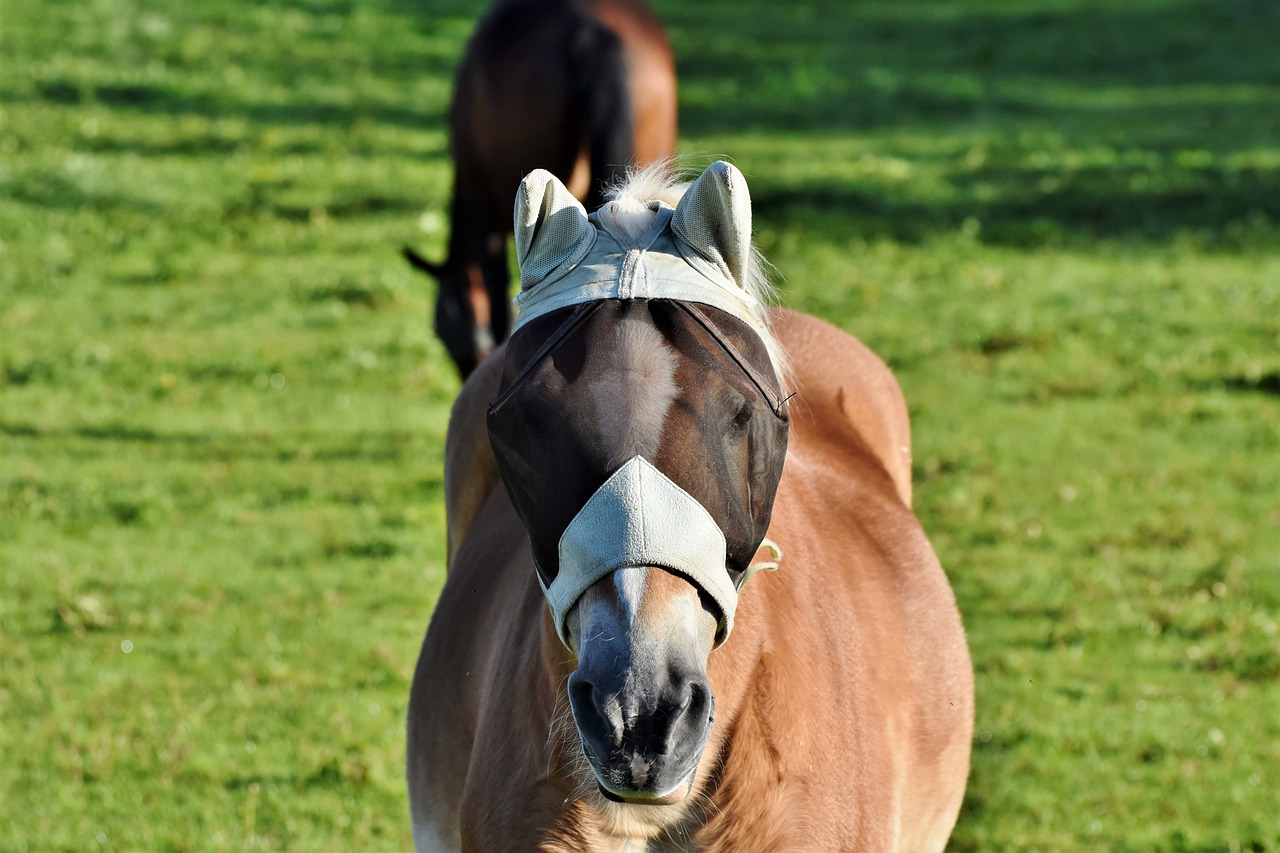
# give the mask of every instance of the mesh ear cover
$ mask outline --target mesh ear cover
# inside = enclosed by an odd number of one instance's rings
[[[741,286],[745,283],[750,261],[752,217],[750,195],[745,179],[737,168],[723,161],[716,161],[709,166],[688,189],[677,205],[670,227],[688,247],[719,268]]]
[[[582,259],[594,241],[596,232],[588,220],[585,208],[552,173],[544,169],[537,169],[523,179],[517,193],[514,208],[514,229],[517,257],[521,273],[521,289],[527,291],[560,267],[569,268]]]

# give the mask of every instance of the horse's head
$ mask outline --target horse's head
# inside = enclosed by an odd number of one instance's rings
[[[578,663],[569,680],[569,700],[583,748],[601,790],[608,798],[633,803],[678,803],[689,791],[711,729],[715,700],[705,671],[710,651],[729,637],[738,593],[767,530],[785,455],[788,423],[750,235],[750,201],[740,172],[716,162],[693,184],[673,208],[628,191],[591,217],[554,176],[542,170],[527,176],[517,197],[515,230],[522,282],[522,313],[507,348],[502,386],[489,412],[489,432],[501,475],[526,529],[557,633]]]
[[[461,261],[454,252],[445,262],[438,264],[429,261],[407,246],[402,252],[411,265],[433,277],[437,283],[434,328],[464,380],[506,337],[511,322],[507,298],[508,280],[504,239],[496,252],[486,249],[479,260]]]

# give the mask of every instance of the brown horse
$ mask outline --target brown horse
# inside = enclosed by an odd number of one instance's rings
[[[734,168],[717,162],[670,208],[640,179],[592,216],[546,171],[528,176],[517,198],[516,238],[522,281],[520,322],[505,347],[466,383],[453,411],[445,452],[450,570],[421,650],[409,700],[407,768],[415,842],[422,851],[935,851],[943,849],[959,812],[968,771],[973,711],[973,671],[953,594],[911,507],[909,429],[902,393],[885,364],[851,336],[808,316],[764,307],[745,182]]]
[[[404,251],[411,264],[438,278],[435,329],[464,378],[508,334],[511,321],[507,253],[511,205],[521,178],[537,167],[557,174],[591,210],[601,204],[603,189],[633,164],[648,164],[674,155],[677,109],[674,58],[658,20],[640,0],[500,0],[481,21],[466,50],[457,75],[450,115],[451,148],[455,164],[448,257],[441,265],[428,262],[410,248]]]

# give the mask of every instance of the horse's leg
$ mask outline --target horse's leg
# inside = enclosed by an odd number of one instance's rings
[[[458,259],[457,283],[471,323],[472,342],[477,363],[484,360],[494,348],[504,340],[510,331],[509,278],[506,247],[510,216],[510,201],[505,205],[503,217],[494,213],[495,206],[476,185],[478,181],[465,182],[459,178],[456,185],[453,212],[453,232],[456,236],[451,247],[451,256]]]
[[[602,204],[604,190],[623,176],[634,157],[634,133],[631,98],[628,83],[627,59],[618,37],[605,26],[594,22],[580,30],[572,54],[573,77],[577,87],[576,96],[581,107],[592,180],[584,203],[588,210],[594,210]]]
[[[481,267],[488,304],[489,322],[493,345],[501,344],[508,336],[511,325],[510,276],[507,249],[507,235],[500,231],[490,231],[485,246]]]

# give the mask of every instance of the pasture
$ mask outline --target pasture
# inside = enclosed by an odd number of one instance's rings
[[[441,258],[450,167],[443,119],[454,64],[483,4],[474,0],[207,0],[13,0],[0,9],[0,807],[0,850],[406,849],[410,843],[403,776],[403,723],[413,662],[444,571],[441,445],[458,379],[430,329],[431,288],[399,258],[403,242]],[[681,150],[694,166],[729,157],[751,182],[759,246],[781,271],[782,300],[856,333],[894,368],[913,412],[916,508],[954,585],[974,656],[978,697],[972,777],[951,850],[1280,851],[1280,105],[1280,8],[1268,0],[1005,0],[783,3],[661,0],[680,75]]]

